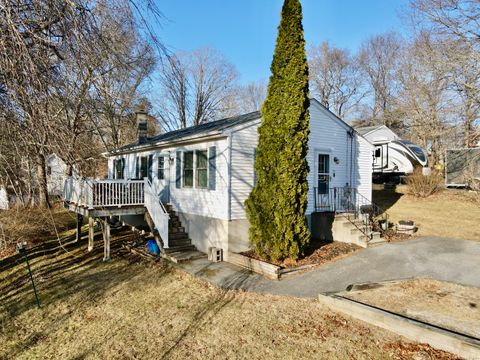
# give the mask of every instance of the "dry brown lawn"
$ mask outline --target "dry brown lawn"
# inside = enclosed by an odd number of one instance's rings
[[[412,279],[410,280],[387,282],[371,289],[359,290],[344,293],[343,295],[350,298],[420,320],[475,337],[480,338],[480,289],[447,282],[428,279]]]
[[[261,359],[414,359],[450,359],[455,357],[421,344],[409,342],[391,333],[329,311],[313,299],[302,299],[220,290],[165,264],[148,262],[123,250],[121,242],[132,236],[128,233],[117,233],[112,242],[112,261],[103,264],[101,242],[97,241],[93,253],[86,253],[85,239],[82,244],[69,243],[71,237],[62,241],[62,247],[55,247],[56,241],[44,242],[45,248],[37,248],[32,254],[32,265],[42,302],[41,310],[35,307],[24,264],[5,260],[0,262],[0,359]]]
[[[414,220],[418,228],[417,236],[438,236],[480,241],[480,194],[473,193],[463,190],[444,190],[427,198],[417,198],[411,195],[407,194],[406,186],[398,186],[396,190],[383,190],[383,186],[374,185],[373,196],[373,201],[381,207],[386,210],[390,217],[390,221],[396,223],[400,220]]]

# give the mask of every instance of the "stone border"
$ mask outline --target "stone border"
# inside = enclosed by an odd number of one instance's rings
[[[228,262],[233,264],[247,269],[256,273],[258,273],[267,277],[270,279],[279,280],[281,267],[259,260],[255,259],[236,253],[228,252]]]
[[[326,295],[320,294],[318,298],[320,302],[335,311],[341,312],[368,323],[388,330],[403,336],[417,342],[426,343],[435,348],[443,350],[468,359],[480,359],[480,340],[473,337],[458,333],[409,318],[407,318],[391,312],[336,295]]]

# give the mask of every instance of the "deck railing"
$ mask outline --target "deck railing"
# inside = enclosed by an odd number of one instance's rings
[[[144,189],[144,180],[104,180],[82,179],[71,177],[66,179],[64,189],[64,201],[91,209],[95,208],[116,207],[129,206],[144,205],[145,200]]]
[[[163,248],[169,248],[168,240],[169,220],[169,215],[163,204],[160,200],[159,196],[155,193],[150,182],[148,178],[145,178],[145,185],[144,183],[145,190],[145,206],[148,211],[163,242]]]

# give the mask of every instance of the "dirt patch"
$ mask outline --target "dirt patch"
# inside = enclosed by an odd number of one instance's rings
[[[309,248],[306,249],[306,256],[296,261],[288,258],[283,261],[267,261],[266,262],[288,269],[306,265],[321,265],[341,259],[352,253],[362,249],[362,248],[354,244],[351,244],[339,242],[330,242],[326,243],[312,242]],[[240,254],[259,260],[264,261],[266,260],[261,258],[252,250]]]
[[[472,336],[480,338],[480,289],[446,282],[428,279],[409,280],[383,283],[380,287],[372,287],[365,289],[354,287],[352,291],[342,294],[343,296],[407,316],[416,319]]]

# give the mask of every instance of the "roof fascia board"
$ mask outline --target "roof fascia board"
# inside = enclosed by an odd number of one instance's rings
[[[193,137],[185,138],[173,141],[166,141],[149,144],[148,146],[137,147],[131,148],[121,151],[117,151],[105,153],[107,157],[117,156],[118,155],[125,154],[142,152],[160,148],[166,148],[171,146],[192,144],[193,143],[201,143],[207,141],[221,139],[226,138],[228,135],[221,133],[215,133],[202,136]]]

